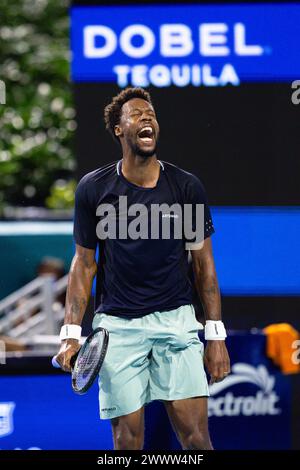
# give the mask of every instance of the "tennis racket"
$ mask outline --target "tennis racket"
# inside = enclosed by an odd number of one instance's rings
[[[82,346],[76,354],[72,357],[70,362],[72,371],[72,389],[78,394],[82,394],[86,393],[93,383],[96,377],[99,373],[105,357],[107,350],[109,338],[109,334],[106,329],[99,327],[94,330],[87,338]],[[52,364],[56,369],[61,367],[54,356],[52,359]]]

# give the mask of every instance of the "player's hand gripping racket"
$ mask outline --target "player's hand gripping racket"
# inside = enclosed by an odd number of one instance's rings
[[[109,332],[105,329],[101,327],[97,328],[89,335],[84,343],[77,353],[72,357],[70,362],[72,371],[72,387],[74,391],[79,394],[83,394],[90,388],[99,372],[103,363],[107,351],[109,336]],[[53,367],[60,368],[55,355],[52,359],[52,363]]]

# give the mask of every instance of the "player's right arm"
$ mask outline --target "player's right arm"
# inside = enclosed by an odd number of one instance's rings
[[[76,252],[72,262],[69,274],[67,291],[66,296],[66,306],[64,324],[69,324],[81,325],[82,320],[90,297],[93,279],[97,270],[97,265],[95,259],[95,250],[86,248],[76,244]],[[67,339],[62,341],[61,346],[56,358],[64,371],[71,371],[70,362],[71,358],[78,350],[80,348],[78,339]]]

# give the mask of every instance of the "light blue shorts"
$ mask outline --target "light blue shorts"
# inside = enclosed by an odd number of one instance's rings
[[[198,337],[198,330],[203,329],[203,325],[196,320],[194,309],[192,305],[185,305],[175,310],[155,312],[136,319],[126,319],[102,313],[96,314],[93,323],[94,329],[100,326],[106,328],[109,332],[109,344],[107,354],[100,372],[99,385],[100,419],[109,419],[134,412],[153,400],[174,400],[209,395],[207,380],[203,365],[203,344]]]

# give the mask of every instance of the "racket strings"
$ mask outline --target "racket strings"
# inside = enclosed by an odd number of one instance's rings
[[[73,382],[73,387],[78,390],[83,390],[91,380],[99,364],[99,361],[102,357],[102,353],[104,340],[104,336],[102,332],[99,332],[99,334],[94,335],[90,342],[87,345],[78,358],[74,367],[72,376]]]

